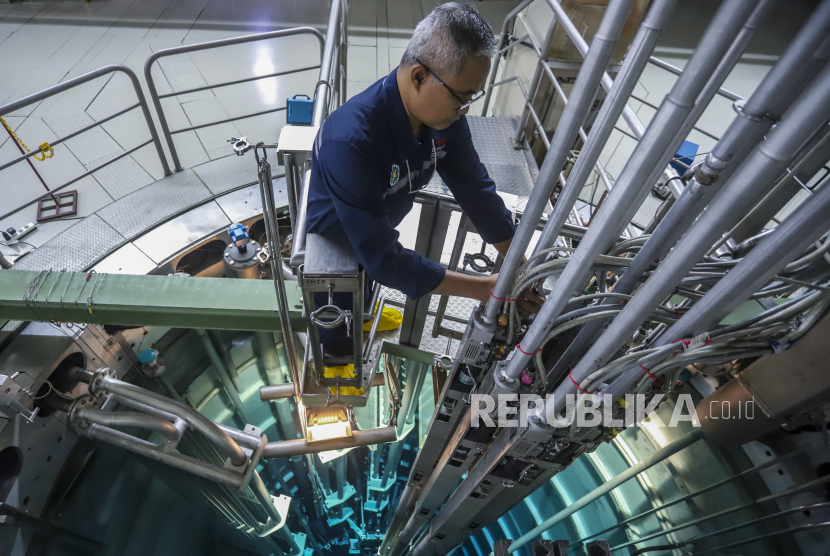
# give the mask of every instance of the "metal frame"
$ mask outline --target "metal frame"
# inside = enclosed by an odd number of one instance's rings
[[[50,197],[67,187],[151,143],[154,144],[165,175],[171,174],[160,140],[152,120],[151,114],[137,77],[131,69],[121,64],[112,64],[92,71],[0,107],[0,117],[88,82],[99,77],[112,73],[121,72],[129,77],[136,95],[138,102],[128,107],[56,140],[50,143],[53,147],[126,113],[140,106],[151,135],[151,139],[129,149],[115,157],[76,177],[29,202],[23,204],[12,210],[0,215],[0,221],[24,208]],[[40,153],[40,150],[34,150],[0,166],[0,171]]]
[[[278,108],[231,118],[215,122],[170,131],[161,103],[161,99],[199,91],[227,86],[263,79],[277,77],[310,70],[321,66],[319,65],[238,80],[178,91],[163,95],[158,94],[152,74],[152,68],[154,63],[161,58],[181,54],[277,38],[307,34],[315,36],[320,43],[321,63],[323,58],[325,44],[323,35],[315,29],[310,27],[300,27],[291,29],[275,31],[187,45],[160,50],[150,55],[144,63],[144,72],[151,98],[157,114],[162,131],[167,143],[176,172],[183,169],[179,160],[172,136],[175,134],[279,111],[285,110],[285,106]],[[166,168],[166,176],[170,173]]]

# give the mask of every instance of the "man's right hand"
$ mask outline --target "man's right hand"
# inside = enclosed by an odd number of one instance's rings
[[[487,276],[473,276],[448,270],[443,280],[432,293],[438,295],[448,295],[476,299],[485,303],[489,300],[498,278],[498,272]],[[538,312],[545,299],[533,293],[529,287],[518,296],[516,303],[520,314],[524,316]]]

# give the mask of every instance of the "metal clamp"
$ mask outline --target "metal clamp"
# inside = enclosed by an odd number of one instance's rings
[[[334,305],[324,305],[311,313],[310,318],[311,322],[317,326],[327,329],[332,329],[337,327],[346,322],[347,332],[350,336],[351,311],[345,311]],[[322,320],[323,315],[337,315],[333,320]]]
[[[231,143],[233,150],[236,155],[241,156],[243,155],[254,147],[248,141],[246,137],[233,137],[226,142]]]

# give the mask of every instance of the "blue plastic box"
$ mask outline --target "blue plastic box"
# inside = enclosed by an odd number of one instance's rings
[[[675,155],[675,156],[670,164],[677,172],[681,177],[686,172],[688,168],[694,163],[695,157],[698,151],[699,145],[689,141],[684,141],[684,142]]]
[[[302,125],[311,125],[312,121],[313,105],[313,101],[306,95],[298,95],[286,100],[287,110],[286,122],[289,124]]]

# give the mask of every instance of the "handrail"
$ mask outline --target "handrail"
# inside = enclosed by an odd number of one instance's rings
[[[662,69],[679,76],[682,74],[683,70],[675,66],[653,56],[650,56],[648,62]],[[742,101],[746,99],[732,92],[722,88],[718,88],[717,94],[733,101]]]
[[[342,0],[333,0],[325,40],[325,50],[322,57],[319,79],[315,87],[312,126],[322,127],[336,95],[338,106],[345,95],[347,31],[347,9],[346,2]],[[298,208],[290,261],[290,265],[295,268],[304,263],[307,228],[307,215],[306,211],[310,182],[310,163],[304,169],[298,201]],[[337,78],[335,84],[336,92],[328,98],[332,89],[331,81],[333,72]]]
[[[562,8],[557,0],[545,0],[554,13],[554,18],[551,23],[551,27],[560,24],[577,49],[584,58],[587,54],[588,45]],[[630,127],[633,134],[639,140],[645,130],[645,126],[634,111],[626,104],[622,115],[626,123]],[[502,41],[499,46],[499,50],[505,49],[509,37],[505,34],[507,27],[530,2],[525,0],[507,15],[502,27]],[[496,72],[498,65],[498,57],[491,70],[488,81],[482,115],[486,117],[486,111],[489,106],[491,95],[491,89],[495,80]],[[601,84],[606,91],[610,91],[613,81],[607,72],[603,76]],[[541,63],[546,66],[547,64],[541,60],[541,53],[537,53]],[[535,44],[532,35],[527,35],[531,40]],[[535,90],[528,93],[535,97]]]
[[[179,172],[183,169],[179,160],[172,136],[174,134],[264,114],[284,110],[285,106],[249,115],[236,117],[208,124],[178,130],[171,132],[161,104],[161,98],[165,98],[195,91],[231,85],[239,83],[283,75],[283,73],[265,75],[245,80],[227,82],[189,90],[181,91],[168,95],[159,96],[152,75],[152,67],[155,62],[163,57],[252,42],[295,35],[308,34],[315,36],[320,43],[321,59],[321,64],[325,63],[323,57],[325,46],[323,35],[317,30],[311,27],[299,27],[289,29],[249,35],[199,43],[164,49],[155,52],[148,57],[144,65],[144,72],[150,94],[164,135],[173,160],[175,170]],[[318,67],[314,66],[284,73],[293,73]]]
[[[153,124],[151,114],[136,74],[129,68],[120,64],[111,64],[37,92],[16,101],[0,106],[0,117],[73,88],[109,73],[122,72],[129,77],[133,86],[138,102],[131,106],[50,143],[54,146],[61,143],[140,106],[152,138],[110,160],[46,193],[0,216],[1,220],[43,199],[51,197],[57,192],[87,176],[147,145],[151,142],[155,144],[156,150],[166,176],[171,174],[159,137]],[[41,151],[33,151],[26,155],[21,156],[0,167],[0,171],[29,157],[39,153]]]

